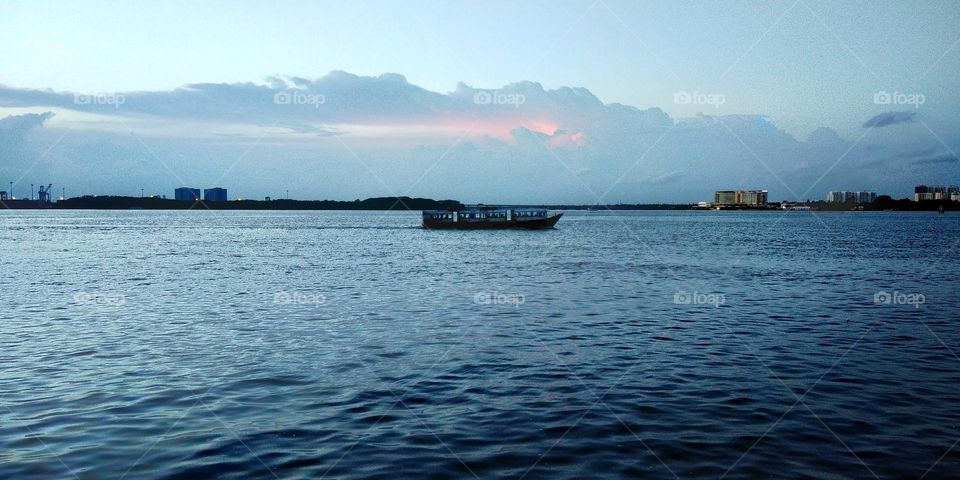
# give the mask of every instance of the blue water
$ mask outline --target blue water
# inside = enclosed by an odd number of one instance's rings
[[[0,478],[579,478],[956,478],[960,468],[960,312],[960,215],[923,213],[693,212],[568,212],[552,231],[424,231],[416,214],[327,212],[145,212],[21,211],[0,213],[0,313]]]

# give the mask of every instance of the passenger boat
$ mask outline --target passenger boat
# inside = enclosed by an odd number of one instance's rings
[[[506,229],[511,228],[534,229],[544,229],[553,228],[563,214],[561,213],[550,215],[546,209],[540,208],[519,208],[479,206],[455,210],[427,210],[422,212],[422,224],[424,228],[431,229]]]

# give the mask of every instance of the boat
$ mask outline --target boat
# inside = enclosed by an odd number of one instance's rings
[[[423,210],[422,215],[422,226],[427,229],[507,229],[511,228],[532,229],[546,229],[553,228],[563,214],[559,213],[551,215],[545,208],[523,208],[479,206],[459,209],[441,210]]]

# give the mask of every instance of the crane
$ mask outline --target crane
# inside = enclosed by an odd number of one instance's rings
[[[38,193],[39,201],[39,206],[43,207],[50,203],[50,197],[52,186],[52,184],[48,184],[45,188],[42,184],[39,188],[39,195]]]

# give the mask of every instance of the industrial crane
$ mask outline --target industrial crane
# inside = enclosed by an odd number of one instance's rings
[[[52,184],[49,184],[45,187],[41,185],[39,188],[39,206],[42,207],[47,206],[50,202],[50,196],[51,192]]]

